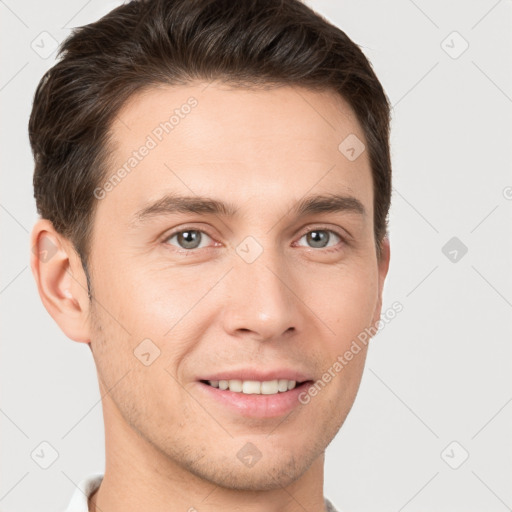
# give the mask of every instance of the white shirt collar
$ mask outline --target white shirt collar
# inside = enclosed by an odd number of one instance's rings
[[[104,474],[100,473],[94,473],[80,481],[72,496],[67,508],[66,508],[64,512],[88,512],[88,499],[99,487],[102,481]]]

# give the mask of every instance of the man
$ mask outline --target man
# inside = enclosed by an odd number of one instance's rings
[[[378,323],[390,254],[386,229],[391,187],[388,99],[361,50],[343,33],[297,0],[148,0],[124,4],[95,23],[77,29],[63,44],[60,61],[43,77],[36,92],[28,130],[35,158],[34,194],[41,217],[32,230],[32,269],[45,307],[69,339],[89,345],[96,365],[105,423],[106,469],[81,481],[69,505],[68,511],[312,511],[336,510],[323,493],[324,451],[344,422],[355,399],[364,367],[367,342],[352,350],[356,338]]]

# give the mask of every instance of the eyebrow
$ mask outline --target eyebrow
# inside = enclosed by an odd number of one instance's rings
[[[153,218],[179,213],[184,213],[204,215],[217,215],[225,217],[235,217],[240,209],[232,203],[201,196],[183,196],[167,194],[154,202],[145,206],[134,214],[131,225],[141,224]],[[305,197],[295,204],[290,210],[291,214],[301,218],[312,214],[325,213],[354,213],[366,217],[366,210],[362,202],[353,196],[334,194],[326,194]]]

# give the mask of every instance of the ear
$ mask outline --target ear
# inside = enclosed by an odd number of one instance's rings
[[[31,253],[30,261],[31,269],[37,285],[39,294],[46,309],[68,338],[78,342],[89,343],[90,339],[88,316],[90,307],[87,286],[86,276],[78,254],[70,241],[57,232],[50,221],[46,219],[39,219],[34,226],[30,237]]]
[[[383,239],[381,245],[381,256],[377,257],[378,271],[378,299],[377,304],[372,322],[372,326],[375,326],[379,320],[381,315],[382,305],[382,296],[384,284],[388,272],[390,260],[390,243],[387,234]]]

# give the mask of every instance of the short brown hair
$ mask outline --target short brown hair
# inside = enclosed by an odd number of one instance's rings
[[[331,90],[339,93],[354,111],[364,131],[373,178],[374,200],[374,232],[377,254],[381,255],[381,241],[387,233],[387,219],[391,195],[391,166],[389,146],[390,105],[386,95],[369,62],[360,49],[345,33],[298,0],[138,0],[119,6],[96,22],[75,29],[58,50],[60,59],[42,78],[36,90],[29,125],[29,136],[35,162],[33,184],[38,214],[51,221],[56,230],[70,240],[80,256],[88,278],[87,265],[96,200],[93,191],[106,177],[109,129],[120,108],[134,93],[157,84],[187,84],[194,80],[220,80],[236,86],[299,85],[315,90]]]

